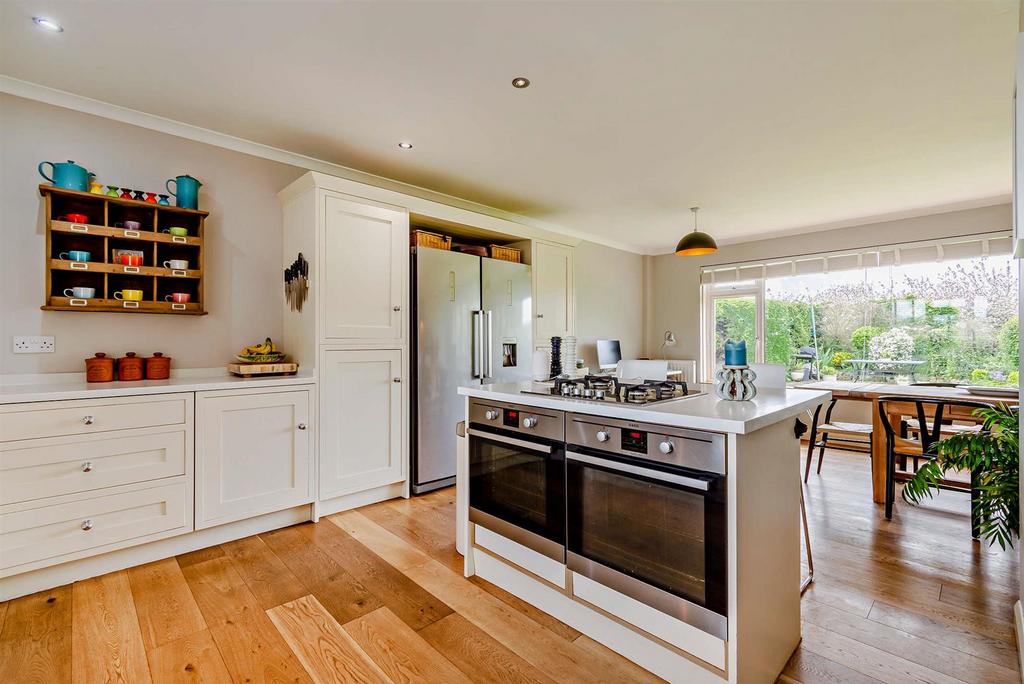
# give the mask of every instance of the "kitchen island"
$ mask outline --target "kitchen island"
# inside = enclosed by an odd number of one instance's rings
[[[794,419],[831,398],[827,391],[762,389],[752,402],[719,401],[708,385],[638,404],[617,399],[619,388],[601,400],[550,394],[550,384],[523,383],[461,387],[458,392],[466,398],[466,438],[460,446],[457,477],[457,537],[467,576],[478,575],[557,618],[667,680],[681,682],[773,682],[800,641],[799,445]]]

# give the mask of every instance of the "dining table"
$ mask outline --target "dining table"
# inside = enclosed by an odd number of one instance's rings
[[[928,385],[907,385],[850,381],[828,380],[796,385],[797,388],[830,391],[835,399],[866,402],[871,402],[872,428],[871,468],[872,496],[874,503],[885,503],[886,451],[885,433],[877,401],[882,397],[897,397],[912,402],[918,399],[926,399],[970,401],[992,405],[1018,406],[1019,395],[1015,397],[973,393],[961,387],[952,387]]]

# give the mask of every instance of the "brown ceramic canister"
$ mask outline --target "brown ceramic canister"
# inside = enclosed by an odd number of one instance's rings
[[[114,378],[114,359],[106,357],[106,353],[98,352],[92,358],[85,359],[86,369],[86,378],[87,382],[111,382]]]
[[[171,358],[163,356],[162,352],[154,352],[153,356],[145,358],[145,371],[146,379],[153,380],[161,380],[169,378]]]
[[[117,366],[117,372],[118,380],[123,381],[135,381],[142,380],[144,376],[144,361],[141,357],[137,357],[135,352],[126,352],[125,356],[118,359]]]

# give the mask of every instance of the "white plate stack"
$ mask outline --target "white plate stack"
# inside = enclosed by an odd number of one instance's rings
[[[535,350],[533,356],[532,378],[536,381],[544,381],[549,379],[550,353],[546,350]]]
[[[577,353],[577,337],[573,336],[567,336],[562,338],[562,365],[563,373],[573,377],[576,375],[576,369],[578,356]]]

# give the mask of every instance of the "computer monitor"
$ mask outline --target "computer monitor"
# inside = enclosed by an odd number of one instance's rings
[[[618,363],[621,359],[620,340],[600,340],[596,340],[598,363],[600,370],[608,370],[615,369]]]

